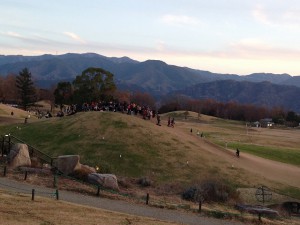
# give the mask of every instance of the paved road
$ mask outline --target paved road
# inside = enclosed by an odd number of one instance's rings
[[[59,191],[59,199],[68,202],[99,208],[117,212],[146,217],[156,218],[156,219],[168,221],[190,225],[244,225],[244,223],[224,220],[220,220],[213,218],[209,218],[199,215],[191,213],[186,213],[173,210],[161,209],[155,208],[144,205],[138,205],[131,203],[119,200],[114,200],[84,195],[76,193],[65,191]],[[32,185],[15,181],[7,178],[1,177],[0,180],[0,189],[5,190],[12,192],[31,194],[33,188],[37,196],[52,197],[56,190],[40,186]]]

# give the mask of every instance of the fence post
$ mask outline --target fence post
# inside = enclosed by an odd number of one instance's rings
[[[54,172],[54,176],[53,187],[56,188],[57,188],[57,176],[56,172]]]
[[[98,184],[97,188],[98,186],[97,192],[97,196],[101,195],[100,194],[100,186]]]
[[[26,171],[25,170],[25,175],[24,180],[28,179],[27,178],[27,176],[28,172]]]
[[[56,191],[56,199],[59,200],[59,192],[57,188]]]
[[[199,207],[198,212],[200,213],[202,209],[202,201],[199,201]]]
[[[11,144],[11,138],[9,134],[8,147],[8,154],[10,152]]]
[[[32,201],[34,201],[35,189],[32,189]]]
[[[7,168],[8,167],[4,166],[3,176],[5,177],[7,172]]]
[[[3,135],[2,140],[2,158],[4,155],[4,147],[5,141],[5,137]]]
[[[147,193],[146,198],[146,205],[150,204],[149,203],[149,193]]]

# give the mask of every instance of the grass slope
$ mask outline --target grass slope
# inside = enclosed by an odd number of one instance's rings
[[[147,176],[155,177],[158,181],[178,180],[191,178],[195,178],[193,174],[194,170],[202,170],[206,165],[200,163],[202,156],[198,156],[199,164],[192,167],[186,166],[186,161],[189,159],[184,150],[191,148],[184,141],[160,130],[160,128],[150,121],[146,121],[139,118],[118,113],[104,112],[86,112],[67,117],[59,118],[53,118],[34,123],[0,127],[0,133],[9,133],[16,136],[40,150],[54,157],[61,155],[73,154],[77,154],[81,156],[81,162],[93,166],[99,166],[102,171],[115,173],[119,175],[134,177]],[[211,170],[209,174],[213,175],[215,171]]]

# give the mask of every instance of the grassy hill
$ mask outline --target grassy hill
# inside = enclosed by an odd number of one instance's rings
[[[246,128],[242,122],[223,120],[202,115],[198,117],[196,113],[189,112],[186,118],[183,112],[176,112],[168,114],[176,120],[175,128],[166,127],[168,115],[162,115],[162,126],[157,126],[155,118],[150,121],[144,120],[139,117],[118,113],[108,112],[84,112],[61,118],[54,117],[49,119],[33,120],[29,119],[28,124],[21,123],[12,125],[0,126],[0,135],[9,133],[17,137],[53,157],[61,155],[76,154],[80,155],[82,163],[91,166],[98,166],[103,173],[113,173],[118,176],[133,177],[137,178],[147,176],[159,184],[190,184],[209,179],[221,180],[231,186],[240,187],[247,187],[262,184],[284,189],[287,185],[281,186],[276,182],[272,181],[272,177],[266,179],[263,175],[258,175],[251,172],[256,167],[249,162],[250,168],[246,169],[246,161],[235,162],[234,151],[236,147],[240,148],[243,157],[244,151],[258,156],[299,166],[300,153],[298,148],[300,144],[299,135],[300,130],[293,130]],[[201,138],[197,135],[197,131],[204,133],[205,138]],[[245,165],[240,164],[240,169],[234,166],[241,162]],[[216,145],[209,145],[210,141]]]
[[[209,163],[214,157],[208,153],[202,154],[195,152],[195,146],[193,142],[188,142],[184,139],[172,134],[167,130],[174,131],[177,129],[164,126],[160,127],[155,124],[155,121],[146,121],[138,117],[128,115],[119,113],[103,112],[85,112],[61,118],[44,119],[37,122],[30,122],[27,124],[23,124],[0,127],[0,134],[9,133],[21,139],[42,151],[54,157],[61,155],[76,154],[80,155],[82,163],[92,166],[99,166],[103,172],[110,172],[122,176],[135,177],[148,176],[159,182],[167,181],[178,182],[184,182],[207,178],[217,178],[222,177],[222,171],[213,163]]]

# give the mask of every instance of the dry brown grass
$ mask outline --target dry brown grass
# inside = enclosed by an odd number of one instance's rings
[[[174,223],[162,221],[150,218],[142,217],[120,213],[78,205],[41,197],[35,197],[34,201],[31,200],[31,196],[22,194],[14,194],[6,192],[0,190],[0,223],[7,225],[57,225],[72,225],[76,224],[87,225],[123,225],[130,224],[159,225],[177,224]]]

